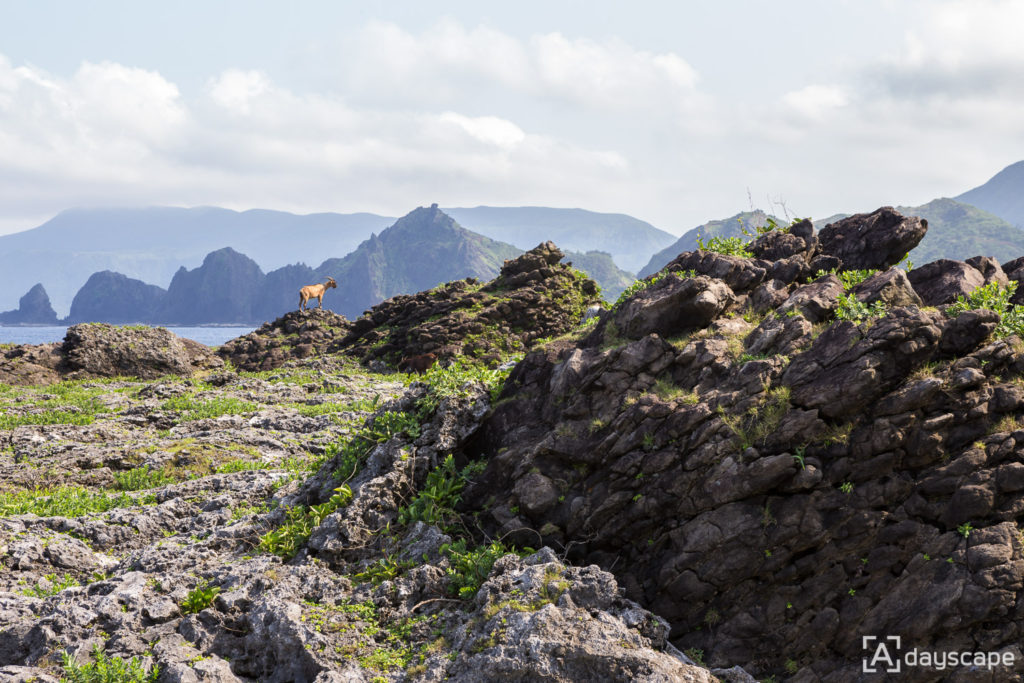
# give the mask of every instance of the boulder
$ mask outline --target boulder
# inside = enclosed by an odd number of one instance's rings
[[[915,291],[909,280],[905,271],[894,267],[869,277],[854,287],[852,291],[860,301],[870,304],[879,301],[890,307],[907,306],[914,305],[919,306],[923,305],[922,300]]]
[[[755,261],[746,258],[706,251],[683,252],[665,267],[665,271],[686,273],[692,271],[698,274],[721,280],[737,294],[752,290],[766,278],[768,263]]]
[[[613,321],[620,334],[630,339],[637,339],[653,333],[668,337],[705,327],[735,301],[734,293],[725,283],[708,277],[680,278],[675,272],[631,298],[614,314]]]
[[[166,375],[190,375],[199,370],[223,367],[223,361],[207,346],[186,338],[180,338],[165,328],[135,327],[117,327],[103,323],[84,323],[69,327],[61,348],[63,357],[62,370],[66,371],[69,378],[132,376],[142,379],[153,379]]]
[[[990,256],[976,256],[966,260],[966,263],[981,272],[985,280],[986,285],[992,282],[996,282],[999,286],[1004,286],[1008,285],[1010,280],[996,259]]]
[[[975,289],[985,284],[985,279],[981,272],[964,262],[947,259],[941,259],[915,269],[908,273],[908,278],[913,288],[926,306],[937,306],[951,303],[962,295],[967,295]]]
[[[812,322],[821,322],[831,317],[838,305],[839,297],[844,294],[844,289],[839,279],[834,275],[830,274],[819,279],[812,283],[797,287],[784,303],[778,307],[778,314],[787,316],[792,311],[798,312]]]
[[[808,409],[817,409],[822,415],[833,418],[855,415],[892,388],[931,357],[941,339],[940,314],[926,313],[914,307],[895,308],[865,331],[848,321],[833,325],[817,338],[811,348],[795,357],[783,375],[781,382],[790,387],[792,403]]]
[[[927,230],[927,221],[921,218],[904,216],[891,207],[883,207],[869,214],[857,214],[827,225],[819,234],[819,249],[822,254],[831,255],[842,259],[843,269],[884,269],[896,264],[922,240]]]

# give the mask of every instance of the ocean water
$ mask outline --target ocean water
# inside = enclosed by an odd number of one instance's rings
[[[61,326],[40,326],[10,327],[0,326],[0,343],[31,344],[39,344],[62,341],[68,328]],[[254,327],[166,327],[178,336],[189,338],[209,346],[218,346],[229,340],[253,331]]]

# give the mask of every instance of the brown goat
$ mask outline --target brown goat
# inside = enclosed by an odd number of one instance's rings
[[[300,289],[300,310],[307,310],[307,302],[314,297],[318,300],[318,307],[322,309],[322,299],[327,289],[332,288],[336,288],[337,284],[333,278],[328,277],[326,283],[313,285],[305,286]]]
[[[398,366],[399,370],[410,372],[414,371],[422,375],[437,361],[437,355],[434,353],[430,353],[403,358]]]

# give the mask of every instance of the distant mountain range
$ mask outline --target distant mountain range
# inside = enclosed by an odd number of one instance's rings
[[[315,270],[303,264],[288,265],[266,273],[248,256],[228,247],[210,252],[198,268],[179,267],[167,289],[109,270],[93,273],[74,297],[65,323],[99,321],[123,324],[137,322],[156,324],[255,324],[274,319],[298,307],[298,289],[333,277],[339,285],[325,294],[324,306],[353,319],[390,296],[429,289],[438,284],[467,277],[489,280],[497,275],[504,261],[524,253],[518,248],[466,230],[435,206],[416,209],[379,234],[373,234],[343,258],[328,258]],[[19,309],[0,314],[0,321],[9,324],[54,324],[58,322],[43,285],[37,284],[19,301]],[[609,290],[608,295],[615,296],[634,279],[616,267],[607,253],[594,251],[586,253],[567,252],[566,260],[574,260],[575,265],[592,269]]]
[[[554,241],[574,264],[600,283],[606,298],[613,299],[634,279],[631,270],[646,278],[682,252],[697,249],[697,237],[736,236],[769,220],[764,211],[750,211],[699,225],[678,238],[632,216],[569,209],[482,206],[471,208],[435,209],[438,225],[365,213],[300,215],[262,210],[237,212],[215,207],[69,210],[35,229],[0,237],[0,311],[0,324],[32,323],[70,310],[67,321],[89,320],[103,312],[124,321],[183,322],[190,317],[216,323],[219,308],[186,298],[209,290],[219,263],[251,288],[228,302],[236,320],[259,321],[291,308],[294,285],[332,276],[349,286],[334,297],[336,309],[350,316],[394,294],[416,291],[422,283],[471,276],[492,277],[501,261],[546,241]],[[930,232],[910,257],[918,265],[939,258],[963,259],[975,255],[992,255],[1004,261],[1024,253],[1024,160],[1002,170],[986,183],[961,195],[899,210],[928,219]],[[816,222],[820,227],[847,214],[838,214]],[[109,298],[115,290],[124,296],[119,302]],[[140,305],[153,317],[139,317]]]
[[[158,207],[137,209],[80,209],[65,211],[37,228],[0,237],[0,310],[14,306],[18,296],[34,283],[43,282],[58,313],[68,312],[73,296],[95,272],[110,271],[167,288],[180,267],[196,268],[210,252],[229,247],[252,258],[265,272],[290,264],[315,264],[352,253],[362,242],[396,222],[395,218],[366,213],[297,215],[278,211],[255,210],[240,212],[215,207],[183,208]],[[674,236],[629,216],[568,209],[533,207],[451,209],[450,215],[467,229],[525,250],[550,239],[565,251],[604,251],[628,270],[636,271],[653,251],[673,242]]]

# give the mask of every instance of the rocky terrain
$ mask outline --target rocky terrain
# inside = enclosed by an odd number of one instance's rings
[[[443,360],[464,356],[492,365],[511,354],[533,347],[537,341],[566,333],[581,320],[586,309],[600,302],[595,283],[561,261],[565,255],[550,241],[502,265],[497,278],[484,284],[473,278],[452,282],[414,295],[400,295],[379,304],[352,322],[329,311],[292,312],[220,347],[218,353],[242,370],[274,369],[290,358],[306,358],[317,354],[345,352],[367,363],[377,361],[394,369],[404,357],[433,353]]]
[[[1024,509],[1024,342],[1024,312],[1012,304],[1022,267],[985,258],[938,262],[907,271],[897,263],[922,240],[928,224],[887,209],[843,219],[817,233],[808,221],[765,232],[750,244],[717,240],[708,251],[684,252],[612,307],[581,322],[592,286],[556,265],[562,256],[549,244],[506,264],[499,278],[484,285],[466,281],[386,302],[355,323],[319,312],[286,317],[195,362],[147,372],[155,357],[129,368],[120,349],[140,348],[142,330],[115,328],[85,337],[73,327],[49,376],[29,386],[0,385],[0,629],[0,678],[17,681],[69,679],[87,667],[120,666],[160,681],[538,681],[781,681],[887,680],[862,674],[862,636],[901,636],[904,648],[995,653],[1014,657],[1015,666],[908,669],[904,680],[1019,681],[1024,670],[1024,543],[1016,521]],[[394,373],[396,360],[433,349],[440,360],[420,376]],[[17,347],[9,357],[46,368],[41,348]],[[514,337],[526,348],[525,358],[509,357]]]

